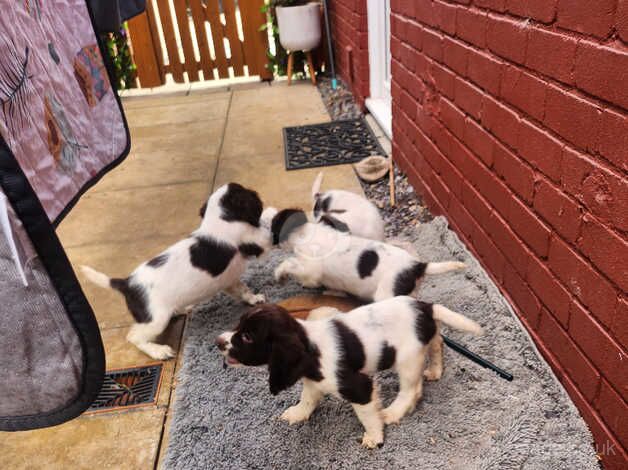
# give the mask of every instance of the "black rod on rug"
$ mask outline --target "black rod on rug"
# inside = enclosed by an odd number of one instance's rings
[[[453,349],[453,350],[466,357],[485,368],[492,370],[498,374],[498,375],[506,380],[511,381],[513,380],[513,375],[507,372],[495,365],[489,361],[474,353],[465,347],[453,340],[444,335],[441,335],[446,345]]]

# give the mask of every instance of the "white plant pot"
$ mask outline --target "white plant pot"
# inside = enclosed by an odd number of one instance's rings
[[[320,7],[318,3],[311,3],[302,6],[282,7],[277,7],[276,11],[280,40],[281,45],[289,52],[298,51],[309,51],[317,47],[321,40],[320,13]]]

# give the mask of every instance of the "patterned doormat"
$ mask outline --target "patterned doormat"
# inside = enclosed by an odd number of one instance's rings
[[[287,127],[283,129],[286,169],[291,170],[354,163],[373,155],[386,155],[363,116],[359,118],[305,126]]]

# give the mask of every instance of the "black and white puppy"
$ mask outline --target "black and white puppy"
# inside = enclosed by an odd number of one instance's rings
[[[223,333],[215,341],[228,364],[256,366],[268,364],[270,392],[274,395],[302,380],[303,388],[299,403],[287,409],[280,418],[291,424],[307,420],[325,393],[349,400],[365,430],[361,444],[370,449],[382,444],[384,439],[384,424],[396,423],[414,408],[421,396],[426,355],[440,357],[436,349],[442,347],[439,321],[459,330],[480,334],[482,330],[477,323],[440,305],[424,303],[406,295],[360,307],[348,313],[318,320],[297,320],[281,307],[274,305],[257,306],[243,316],[235,330]],[[394,367],[399,377],[400,386],[397,398],[383,411],[372,376],[375,372]],[[441,361],[430,358],[430,364],[424,375],[440,375]]]
[[[313,217],[315,222],[320,222],[340,228],[344,228],[353,235],[374,240],[383,241],[385,237],[384,230],[384,222],[376,206],[364,197],[345,190],[328,190],[324,192],[320,192],[324,172],[320,172],[313,184],[312,190],[313,208]]]
[[[239,279],[244,272],[249,258],[260,256],[271,247],[270,231],[259,226],[263,205],[257,193],[236,183],[228,183],[212,194],[202,210],[203,219],[199,228],[188,237],[176,243],[154,258],[138,266],[127,278],[121,279],[112,278],[87,266],[80,267],[88,280],[102,287],[115,289],[125,296],[126,303],[136,322],[129,331],[127,339],[145,353],[155,359],[166,359],[174,356],[173,350],[167,345],[158,344],[153,341],[164,331],[175,311],[208,299],[222,290],[252,305],[265,300],[263,295],[255,295]]]
[[[272,219],[271,228],[274,244],[285,245],[292,250],[295,256],[286,259],[275,269],[275,278],[279,281],[291,276],[298,280],[304,287],[316,287],[323,286],[328,289],[345,292],[367,301],[377,301],[400,295],[409,295],[415,291],[418,281],[426,274],[438,274],[465,268],[464,263],[453,261],[425,263],[421,261],[404,249],[390,244],[358,237],[324,224],[309,222],[304,211],[297,209],[285,209],[277,213]]]

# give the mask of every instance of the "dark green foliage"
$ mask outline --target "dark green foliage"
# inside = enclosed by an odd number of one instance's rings
[[[117,89],[127,89],[136,87],[137,68],[133,61],[128,39],[128,33],[125,22],[122,26],[119,32],[105,34],[102,38],[107,52],[110,58],[114,71]]]

